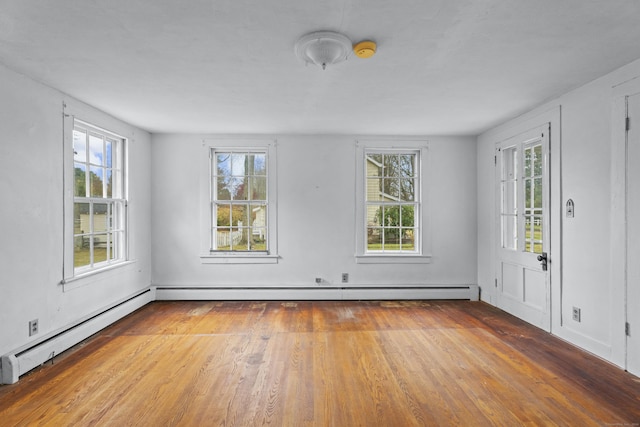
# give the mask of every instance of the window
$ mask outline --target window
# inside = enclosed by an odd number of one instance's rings
[[[238,252],[266,252],[268,247],[268,198],[267,179],[268,175],[267,160],[267,153],[263,151],[237,151],[212,149],[212,225],[211,251]]]
[[[277,253],[276,158],[276,142],[271,140],[253,139],[225,139],[216,140],[203,140],[203,147],[206,151],[203,156],[200,185],[202,234],[201,241],[201,262],[206,264],[231,263],[277,263],[279,258]]]
[[[366,208],[367,253],[416,253],[417,249],[416,240],[419,236],[418,219],[420,215],[420,203],[418,197],[419,173],[418,168],[419,152],[371,152],[365,154],[366,188],[365,200]]]
[[[356,173],[356,262],[361,263],[430,263],[430,255],[425,251],[428,247],[428,217],[423,206],[425,193],[423,187],[425,162],[427,150],[426,141],[420,140],[398,141],[370,140],[356,143],[357,162]]]
[[[126,214],[127,204],[124,181],[125,177],[124,164],[125,140],[121,137],[78,120],[74,120],[72,133],[73,159],[73,259],[74,275],[102,268],[126,260]]]

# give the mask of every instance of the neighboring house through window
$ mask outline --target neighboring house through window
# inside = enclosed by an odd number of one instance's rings
[[[366,253],[416,253],[419,246],[419,221],[420,213],[419,186],[419,153],[415,151],[391,151],[385,152],[367,151],[365,156],[366,166],[366,220],[367,236]]]
[[[64,263],[72,267],[73,275],[66,273],[67,278],[93,272],[127,260],[127,228],[127,204],[125,180],[125,138],[72,117],[71,141],[73,157],[68,163],[73,165],[72,180],[72,208],[68,206],[67,215],[72,215],[73,220],[66,232],[72,234],[72,250],[65,252],[72,255],[72,263]]]
[[[371,140],[373,141],[357,141],[356,146],[357,157],[356,184],[357,202],[356,209],[356,258],[359,263],[420,263],[429,262],[430,256],[425,250],[428,246],[427,235],[428,218],[423,205],[423,190],[425,155],[427,151],[426,142],[421,140],[401,141]]]

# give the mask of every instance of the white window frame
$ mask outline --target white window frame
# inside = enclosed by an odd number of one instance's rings
[[[65,290],[81,286],[77,281],[90,276],[119,267],[130,264],[129,253],[129,238],[130,234],[128,216],[129,205],[128,184],[128,154],[130,138],[125,135],[125,129],[114,120],[96,113],[88,109],[68,107],[63,103],[63,153],[64,175],[64,228],[63,273],[61,284],[65,285]],[[74,236],[74,202],[83,202],[82,198],[75,198],[74,193],[75,179],[74,175],[75,167],[74,157],[73,134],[76,124],[83,128],[102,134],[119,141],[121,158],[121,197],[115,198],[86,198],[86,202],[97,203],[109,203],[113,201],[121,206],[122,212],[115,227],[122,229],[122,238],[118,243],[117,251],[120,256],[116,259],[99,262],[91,266],[74,267],[74,247],[77,236]],[[93,230],[88,233],[91,240],[95,234]]]
[[[243,139],[222,138],[218,139],[205,139],[202,144],[203,150],[201,154],[200,177],[200,225],[201,232],[200,247],[200,259],[203,264],[266,264],[277,263],[279,259],[277,240],[277,176],[277,144],[276,140],[258,139]],[[268,211],[266,220],[266,238],[267,246],[266,250],[256,251],[218,251],[214,249],[213,234],[214,214],[213,203],[213,156],[214,152],[261,152],[266,154],[267,164],[267,199]]]
[[[431,263],[429,233],[429,220],[426,185],[429,181],[427,174],[429,170],[428,143],[425,139],[398,140],[390,139],[356,140],[356,190],[355,239],[356,243],[355,254],[356,262],[362,264]],[[417,157],[418,182],[415,197],[418,202],[418,215],[416,215],[415,221],[418,232],[415,238],[415,251],[396,251],[380,252],[367,250],[367,239],[366,160],[369,153],[383,153],[387,154],[402,153],[415,153]]]

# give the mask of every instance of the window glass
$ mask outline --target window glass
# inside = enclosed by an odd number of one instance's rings
[[[242,151],[229,151],[213,149],[212,159],[214,163],[211,168],[214,174],[212,178],[212,227],[211,252],[268,252],[268,199],[267,188],[268,182],[267,159],[266,152]]]
[[[385,151],[383,152],[366,152],[365,157],[365,219],[367,232],[366,245],[366,253],[413,253],[417,252],[416,238],[419,234],[419,214],[420,202],[417,196],[416,186],[419,181],[418,170],[419,152],[401,152]]]
[[[122,196],[124,192],[123,162],[124,140],[87,124],[77,121],[74,124],[72,139],[74,155],[73,206],[73,257],[73,265],[76,273],[81,273],[125,260],[125,235],[126,201]]]

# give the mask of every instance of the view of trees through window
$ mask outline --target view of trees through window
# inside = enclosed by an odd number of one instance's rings
[[[267,217],[268,213],[267,190],[267,157],[265,152],[245,151],[247,152],[219,151],[214,151],[212,169],[213,173],[212,194],[213,219],[211,251],[267,251]]]
[[[419,198],[416,191],[419,180],[418,163],[418,152],[370,152],[365,156],[366,168],[366,208],[367,252],[417,252],[416,240],[418,233]]]
[[[89,268],[117,260],[121,260],[124,255],[124,213],[126,205],[123,196],[122,173],[122,156],[123,144],[122,140],[88,126],[79,123],[74,126],[73,135],[74,163],[74,268]]]

